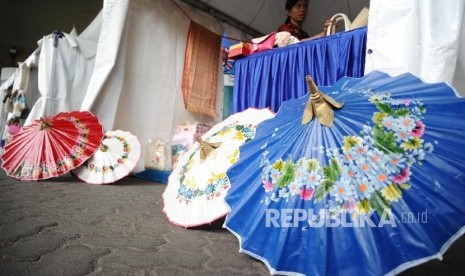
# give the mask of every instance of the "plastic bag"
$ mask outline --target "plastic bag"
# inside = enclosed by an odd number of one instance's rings
[[[171,148],[169,145],[169,143],[161,139],[156,139],[152,140],[150,139],[147,147],[145,159],[145,169],[164,170],[171,170]]]

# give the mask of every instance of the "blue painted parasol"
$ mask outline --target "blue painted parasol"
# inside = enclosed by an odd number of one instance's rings
[[[331,87],[317,87],[309,80],[310,93],[303,97],[284,102],[275,117],[259,125],[255,138],[240,148],[240,159],[226,172],[231,184],[225,200],[230,209],[224,225],[239,238],[241,251],[263,261],[273,274],[334,275],[372,275],[395,274],[435,258],[440,258],[453,242],[465,233],[465,99],[458,98],[451,87],[443,83],[427,84],[410,74],[391,77],[381,72],[373,72],[361,78],[343,78]]]

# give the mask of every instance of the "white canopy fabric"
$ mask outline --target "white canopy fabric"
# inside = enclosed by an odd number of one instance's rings
[[[55,114],[61,111],[78,109],[82,101],[81,98],[85,95],[87,80],[90,75],[90,70],[93,66],[92,59],[84,58],[77,48],[77,42],[73,36],[65,34],[64,37],[58,40],[56,47],[54,46],[55,38],[53,34],[43,38],[40,49],[38,73],[38,86],[40,93],[40,97],[33,107],[30,115],[24,124],[29,125],[34,120],[47,115]]]
[[[190,19],[170,0],[149,1],[137,0],[128,1],[120,0],[106,0],[102,12],[102,26],[99,38],[94,70],[90,80],[89,87],[81,105],[81,110],[90,110],[99,117],[106,130],[121,129],[135,134],[141,142],[143,150],[141,161],[145,160],[145,150],[150,140],[161,139],[169,141],[176,127],[186,122],[201,122],[213,125],[222,120],[223,88],[222,66],[218,63],[218,87],[217,108],[218,116],[214,117],[191,113],[185,110],[181,91],[185,51]],[[213,19],[200,13],[187,5],[181,5],[191,18],[221,36],[225,28]],[[142,161],[136,167],[135,171],[143,170],[144,166]],[[239,34],[237,30],[230,30]]]
[[[410,72],[427,82],[446,82],[453,86],[460,95],[465,96],[465,0],[445,0],[441,1],[429,0],[392,0],[388,1],[376,0],[371,0],[367,39],[367,52],[365,68],[365,74],[374,70],[383,71],[391,75],[398,75],[406,72]]]
[[[90,78],[93,72],[97,43],[97,39],[99,32],[100,21],[98,16],[80,36],[76,36],[73,31],[69,34],[64,32],[62,37],[58,38],[56,34],[51,34],[44,37],[38,42],[39,48],[29,58],[36,58],[34,55],[38,56],[38,89],[40,93],[38,99],[32,107],[31,112],[24,125],[28,125],[38,118],[64,111],[78,110],[86,93]]]

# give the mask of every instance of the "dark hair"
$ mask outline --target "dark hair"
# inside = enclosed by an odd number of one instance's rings
[[[285,6],[286,11],[290,11],[300,0],[287,0]],[[288,15],[285,22],[286,24],[290,23],[290,19]],[[307,2],[308,4],[308,1]]]
[[[292,9],[296,4],[299,0],[287,0],[285,6],[286,11],[288,11]]]

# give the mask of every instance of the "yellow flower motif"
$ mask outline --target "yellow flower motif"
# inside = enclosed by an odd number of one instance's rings
[[[212,173],[212,175],[207,181],[208,184],[213,184],[217,182],[221,179],[225,177],[225,173],[223,172],[218,174]]]
[[[423,141],[423,140],[417,137],[414,137],[414,138],[401,144],[401,147],[405,150],[414,150],[419,148],[422,147]]]
[[[381,100],[382,98],[378,95],[373,95],[369,98],[369,102],[371,103],[375,103]]]
[[[319,160],[317,160],[313,158],[309,160],[308,166],[308,170],[309,172],[313,171],[317,171],[320,167],[320,165],[318,161]]]
[[[357,145],[361,145],[363,141],[364,140],[360,137],[356,136],[345,136],[344,138],[344,142],[343,149],[345,152],[349,151],[349,149]]]
[[[382,124],[382,120],[386,117],[386,114],[384,113],[379,112],[375,112],[373,115],[372,121],[377,125],[381,125]]]
[[[230,164],[231,164],[235,163],[238,159],[239,155],[239,149],[236,149],[233,153],[229,158],[229,160]]]
[[[212,176],[207,179],[207,183],[210,184],[214,183],[216,180],[217,179],[215,175],[213,173]]]
[[[394,184],[389,184],[391,185],[386,186],[381,192],[384,197],[388,200],[392,202],[394,201],[395,203],[401,197],[402,193],[400,189]]]
[[[235,139],[239,140],[240,141],[246,140],[245,139],[244,133],[240,131],[236,131],[234,138]]]
[[[282,171],[284,168],[286,163],[282,160],[278,160],[274,163],[273,168],[280,171]]]
[[[226,173],[224,172],[222,172],[218,174],[217,177],[219,179],[226,177]]]
[[[219,134],[217,135],[224,136],[230,132],[231,132],[231,128],[228,128],[224,129],[217,133]]]
[[[194,180],[190,178],[186,178],[184,182],[185,185],[189,188],[193,190],[197,188],[197,185],[195,181],[192,181]]]
[[[355,207],[355,213],[358,214],[367,214],[371,209],[371,207],[368,200],[364,199],[357,203]]]
[[[187,163],[186,167],[186,171],[189,171],[193,164],[193,158],[190,158],[188,162]]]

